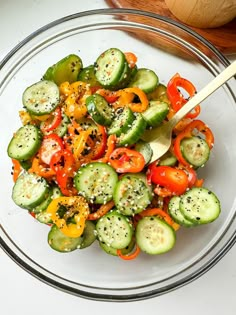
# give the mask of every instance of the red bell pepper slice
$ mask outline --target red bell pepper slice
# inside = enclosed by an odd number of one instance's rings
[[[139,172],[144,168],[145,164],[145,160],[142,154],[134,150],[129,149],[125,148],[116,148],[109,157],[109,162],[112,167],[119,173],[126,173],[128,172],[135,173]]]
[[[190,99],[192,97],[196,94],[196,89],[192,83],[188,80],[184,78],[182,78],[177,72],[170,80],[167,85],[167,95],[171,103],[173,110],[176,112],[183,106],[185,105],[187,101],[179,89],[180,88],[184,89],[188,94]],[[186,117],[191,118],[196,118],[200,113],[200,105],[197,105],[194,110],[187,114]]]
[[[107,134],[106,129],[105,127],[101,125],[97,125],[98,131],[98,135],[99,139],[96,143],[93,153],[93,155],[92,159],[94,160],[98,159],[104,155],[106,149],[107,143]]]
[[[73,185],[73,177],[64,170],[63,169],[59,169],[56,174],[56,177],[58,185],[61,191],[64,196],[74,196],[78,194],[78,192],[74,186]]]
[[[39,151],[39,156],[42,162],[48,165],[49,165],[52,157],[56,152],[64,149],[64,146],[63,141],[57,134],[53,133],[43,137],[43,139],[40,150]]]
[[[75,171],[75,160],[73,155],[71,151],[66,149],[62,150],[60,150],[56,152],[53,155],[50,162],[50,168],[57,173],[59,173],[60,170],[68,176],[73,176],[73,172]]]
[[[159,185],[165,188],[171,192],[175,195],[180,195],[184,193],[188,187],[189,181],[188,182],[188,177],[187,175],[183,170],[169,166],[153,166],[151,170],[151,180],[153,184]]]
[[[61,108],[59,107],[57,107],[53,112],[48,119],[41,124],[40,128],[43,133],[46,133],[52,131],[57,128],[60,124],[62,120]]]
[[[191,137],[197,133],[199,136],[199,134],[203,135],[210,149],[212,149],[212,148],[214,144],[214,136],[211,130],[205,123],[200,120],[193,120],[176,138],[174,142],[174,148],[173,146],[174,153],[179,162],[185,166],[190,166],[190,165],[185,159],[182,154],[181,149],[181,143],[182,139]]]

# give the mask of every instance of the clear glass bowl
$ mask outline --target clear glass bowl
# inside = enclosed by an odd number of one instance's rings
[[[138,66],[151,68],[159,75],[160,81],[165,84],[176,71],[190,80],[200,89],[228,65],[227,59],[209,43],[198,35],[182,25],[170,20],[154,14],[130,10],[114,9],[104,9],[71,15],[51,23],[32,34],[12,50],[0,64],[0,93],[1,113],[0,120],[1,136],[1,179],[0,244],[4,251],[19,265],[31,274],[46,283],[63,291],[83,297],[96,300],[117,301],[137,300],[157,296],[189,283],[207,271],[229,250],[236,240],[235,230],[236,186],[236,142],[234,138],[236,134],[236,110],[235,101],[236,81],[232,79],[203,103],[201,117],[212,129],[215,136],[215,145],[209,162],[201,171],[203,177],[206,178],[205,185],[217,194],[222,204],[222,212],[218,220],[208,225],[192,229],[181,228],[177,233],[177,242],[175,248],[167,254],[155,256],[141,255],[136,260],[126,262],[102,252],[96,244],[85,250],[80,250],[67,254],[61,254],[51,250],[47,243],[48,226],[38,223],[29,216],[27,211],[18,208],[11,200],[11,193],[13,184],[11,176],[11,162],[6,153],[8,143],[13,133],[20,125],[18,110],[22,108],[21,98],[23,90],[32,83],[37,82],[48,67],[68,54],[73,53],[80,55],[85,65],[91,64],[100,53],[110,47],[117,47],[124,51],[132,51],[138,55]]]

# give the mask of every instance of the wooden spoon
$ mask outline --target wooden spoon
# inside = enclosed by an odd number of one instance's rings
[[[225,83],[232,77],[236,74],[236,61],[235,61],[218,75],[199,92],[186,103],[168,122],[158,127],[146,131],[142,137],[143,140],[149,143],[153,151],[153,155],[150,163],[156,160],[162,156],[167,152],[170,147],[172,138],[172,131],[176,124],[197,105],[204,100]]]

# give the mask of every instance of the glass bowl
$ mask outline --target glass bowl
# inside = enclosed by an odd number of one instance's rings
[[[79,13],[65,17],[49,24],[35,32],[14,48],[0,64],[1,144],[1,184],[0,196],[2,203],[0,214],[0,243],[3,250],[21,267],[40,280],[56,288],[75,295],[95,300],[116,301],[138,300],[157,296],[182,286],[192,281],[207,271],[229,250],[236,240],[235,228],[236,188],[236,142],[234,138],[236,134],[236,112],[235,99],[236,83],[234,78],[207,99],[202,105],[201,119],[211,127],[215,136],[215,145],[209,162],[200,172],[206,178],[205,185],[216,193],[221,201],[222,211],[219,219],[208,225],[192,229],[182,228],[177,232],[177,243],[173,250],[163,255],[140,255],[136,260],[127,262],[102,252],[96,244],[84,250],[78,250],[64,255],[51,250],[47,243],[48,226],[38,223],[24,210],[17,207],[10,198],[13,184],[11,176],[11,162],[6,153],[8,144],[14,131],[18,129],[20,125],[18,110],[22,109],[21,97],[25,88],[40,79],[48,67],[70,53],[78,54],[86,65],[93,63],[96,56],[110,47],[117,47],[124,51],[133,51],[138,57],[138,66],[152,68],[159,76],[160,82],[165,83],[177,72],[192,81],[200,89],[229,64],[226,58],[207,41],[181,24],[151,13],[121,9],[104,9]]]

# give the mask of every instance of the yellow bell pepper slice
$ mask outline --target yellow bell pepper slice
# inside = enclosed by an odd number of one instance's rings
[[[63,196],[52,200],[48,207],[46,211],[50,216],[53,221],[65,236],[77,238],[81,236],[84,230],[86,220],[89,214],[89,208],[88,204],[85,199],[81,196],[71,196],[69,197]],[[60,217],[58,211],[61,207],[65,207],[66,211],[63,217]],[[73,217],[75,223],[68,223],[67,220]]]
[[[69,85],[68,86],[68,82],[65,82],[60,85],[60,90],[62,94],[66,96],[66,98],[64,104],[64,110],[66,115],[71,118],[78,119],[82,118],[83,117],[87,114],[87,108],[85,103],[88,96],[91,95],[91,90],[88,84],[84,82],[80,81],[77,81],[73,83]]]

